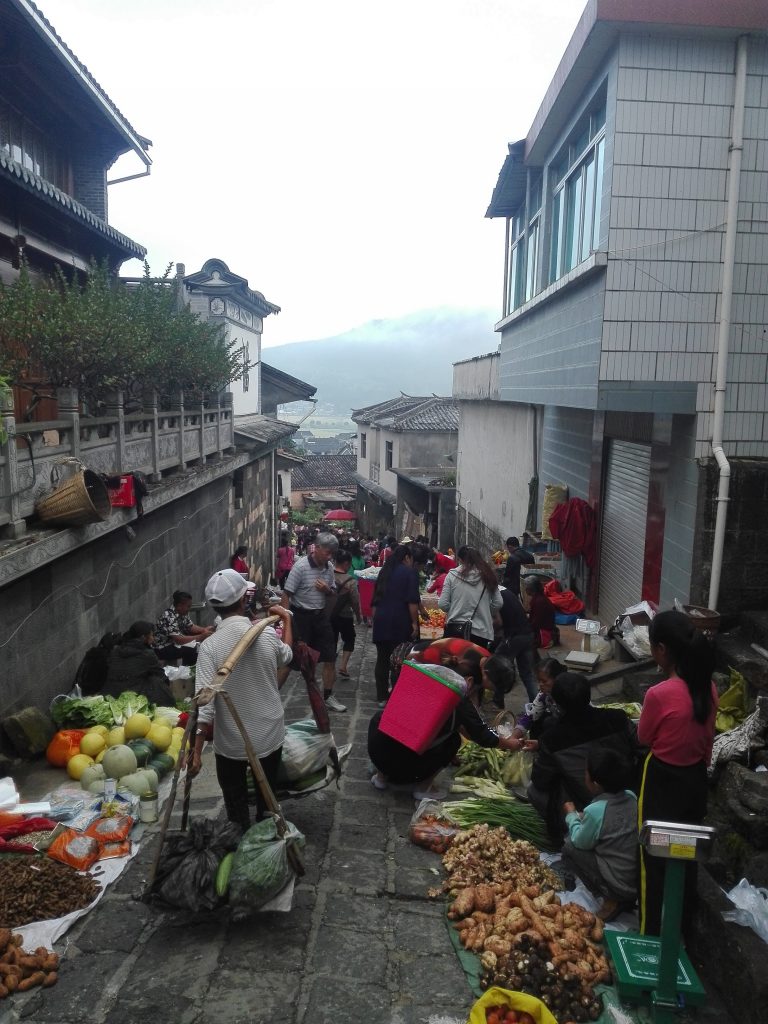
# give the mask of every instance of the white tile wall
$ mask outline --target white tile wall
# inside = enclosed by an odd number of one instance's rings
[[[701,72],[662,70],[649,70],[647,74],[647,92],[644,98],[650,101],[670,101],[688,104],[693,103],[704,103],[705,74]]]

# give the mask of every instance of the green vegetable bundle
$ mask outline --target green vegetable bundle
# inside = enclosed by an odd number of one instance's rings
[[[520,784],[520,771],[519,758],[511,752],[497,748],[484,747],[472,742],[467,742],[458,750],[457,758],[460,764],[455,774],[456,779],[467,777],[483,777],[501,783],[505,786]]]
[[[135,713],[151,714],[152,706],[145,696],[131,691],[127,691],[116,697],[97,695],[80,698],[68,698],[55,702],[51,708],[51,717],[58,726],[67,725],[71,727],[89,727],[93,725],[102,724],[109,727],[122,724]]]
[[[463,800],[444,804],[446,812],[463,828],[485,823],[492,827],[504,827],[513,839],[524,839],[540,849],[551,849],[551,844],[543,820],[532,806],[518,802],[509,795],[488,797],[473,797]]]

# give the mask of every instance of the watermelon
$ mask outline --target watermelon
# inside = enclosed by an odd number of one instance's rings
[[[173,764],[169,765],[168,762],[173,760],[163,755],[156,755],[148,762],[147,767],[153,769],[157,774],[160,779],[173,769]]]
[[[145,739],[136,739],[131,741],[126,745],[135,753],[138,767],[143,767],[147,765],[150,759],[154,757],[157,752],[153,744],[149,741]]]

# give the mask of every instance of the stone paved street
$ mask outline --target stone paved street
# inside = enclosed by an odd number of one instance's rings
[[[353,743],[341,784],[303,798],[283,802],[284,813],[306,835],[306,874],[297,887],[292,912],[260,914],[240,923],[232,923],[226,910],[197,916],[144,904],[135,898],[142,890],[156,845],[150,840],[93,912],[71,929],[58,948],[66,952],[58,986],[7,1002],[0,1011],[2,1024],[20,1020],[57,1024],[88,1020],[90,1024],[135,1024],[159,1017],[171,1024],[256,1024],[279,1021],[300,1024],[422,1024],[432,1015],[465,1021],[472,998],[450,943],[440,906],[426,900],[425,893],[439,878],[439,858],[409,844],[406,830],[415,805],[410,793],[378,792],[370,786],[366,748],[367,722],[376,709],[373,682],[374,647],[361,627],[350,680],[339,680],[336,693],[349,710],[332,718],[336,744]],[[191,815],[219,815],[223,810],[210,756],[192,791]],[[306,690],[294,673],[284,689],[289,720],[307,717]]]
[[[176,1024],[464,1024],[473,999],[447,935],[442,906],[426,899],[426,890],[441,878],[440,858],[410,844],[406,833],[415,804],[410,792],[377,791],[370,785],[366,744],[367,723],[375,710],[373,674],[375,651],[366,628],[360,628],[349,680],[338,681],[336,693],[349,712],[331,717],[337,744],[353,743],[340,785],[283,804],[284,813],[306,836],[306,874],[297,887],[291,913],[264,913],[237,924],[231,921],[227,910],[195,915],[139,901],[156,848],[157,836],[146,836],[139,853],[97,907],[70,930],[56,948],[65,955],[58,984],[50,990],[38,989],[0,1004],[0,1024],[28,1021],[43,1024],[138,1024],[157,1018]],[[192,790],[191,816],[220,816],[224,812],[210,752]],[[307,717],[306,688],[294,674],[283,689],[289,721]],[[696,1015],[681,1015],[681,1024],[731,1021],[715,992],[710,992],[710,1004]],[[517,711],[524,695],[518,684],[506,700]],[[595,687],[594,698],[611,696]]]

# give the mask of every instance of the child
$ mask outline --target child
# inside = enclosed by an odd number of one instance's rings
[[[613,920],[619,913],[634,906],[637,896],[637,858],[638,854],[637,801],[634,793],[623,788],[630,768],[618,753],[606,747],[593,746],[588,753],[585,779],[588,790],[595,797],[580,814],[571,801],[563,804],[568,833],[562,852],[562,863],[566,872],[576,874],[594,894],[603,897],[603,902],[596,914],[604,921]]]
[[[555,679],[567,670],[565,666],[553,658],[547,658],[540,662],[536,668],[539,690],[533,701],[525,705],[523,713],[518,717],[516,725],[516,734],[522,737],[527,733],[528,738],[524,748],[532,752],[538,749],[538,738],[554,718],[557,713],[557,706],[551,696],[552,689]]]

